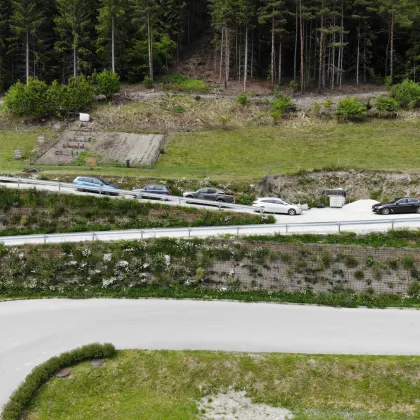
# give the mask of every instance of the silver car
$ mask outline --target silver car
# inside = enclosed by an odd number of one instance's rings
[[[289,203],[286,201],[279,198],[269,197],[265,197],[263,198],[259,198],[251,204],[256,208],[256,211],[274,213],[279,213],[291,215],[296,215],[302,213],[302,206]]]

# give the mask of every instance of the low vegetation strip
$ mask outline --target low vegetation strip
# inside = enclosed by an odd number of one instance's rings
[[[50,359],[44,363],[34,368],[18,388],[12,395],[8,402],[4,407],[0,417],[4,420],[20,420],[24,410],[28,405],[38,390],[55,374],[61,369],[81,362],[85,360],[99,358],[110,357],[116,354],[115,347],[111,344],[95,344],[86,345],[69,352],[64,353]]]
[[[146,419],[155,420],[184,419],[217,419],[212,407],[218,406],[223,395],[228,399],[240,391],[253,401],[248,407],[249,419],[258,419],[255,409],[263,404],[270,407],[290,410],[296,420],[407,420],[419,418],[420,408],[418,404],[420,357],[393,357],[355,356],[228,353],[199,351],[148,351],[128,350],[119,352],[101,367],[95,368],[86,362],[72,368],[72,377],[68,379],[51,379],[33,399],[23,418],[27,420],[66,419]],[[232,419],[235,413],[227,408],[221,415]]]
[[[42,233],[57,233],[129,229],[213,226],[240,225],[267,223],[274,223],[274,216],[262,216],[243,213],[221,212],[213,210],[202,210],[189,207],[173,206],[165,206],[160,204],[140,202],[134,199],[125,199],[117,200],[106,197],[78,196],[45,192],[33,190],[16,190],[1,188],[0,193],[0,236],[20,235]]]
[[[184,298],[225,299],[229,298],[252,301],[287,301],[305,303],[320,303],[345,306],[417,306],[420,302],[420,257],[418,249],[330,244],[285,243],[262,241],[258,242],[252,239],[158,239],[142,241],[80,244],[67,243],[41,246],[0,247],[0,296],[4,298],[51,296],[89,297],[98,296],[129,297],[146,297],[150,296]]]

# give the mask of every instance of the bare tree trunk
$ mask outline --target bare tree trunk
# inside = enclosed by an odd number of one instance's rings
[[[305,77],[304,68],[305,70],[304,61],[304,48],[305,44],[303,23],[302,4],[302,0],[299,0],[300,22],[300,58],[301,62],[300,63],[300,76],[301,90],[301,94],[303,94],[305,90]]]
[[[148,13],[147,15],[147,19],[148,39],[148,49],[149,69],[149,76],[152,82],[153,82],[154,78],[153,71],[153,54],[152,41],[153,43],[150,17],[150,13]]]
[[[219,74],[219,84],[221,84],[222,75],[223,57],[224,36],[224,27],[222,27],[221,35],[220,54]]]
[[[392,12],[391,19],[391,26],[390,31],[391,29],[390,38],[390,74],[391,80],[393,77],[393,71],[394,51],[394,31],[395,19],[394,12]]]
[[[294,80],[296,83],[297,77],[297,58],[298,38],[298,19],[299,15],[298,10],[298,0],[296,0],[296,6],[295,15],[296,15],[295,22],[295,28],[296,26],[295,33],[295,39],[294,58]]]
[[[252,34],[251,51],[251,65],[250,74],[251,80],[253,79],[253,75],[254,61],[254,30],[252,30]]]
[[[26,83],[27,85],[29,82],[29,64],[30,66],[29,59],[29,29],[26,29],[25,56]]]
[[[278,84],[280,85],[282,81],[282,43],[280,39],[279,44],[279,57],[278,74]]]
[[[229,28],[226,27],[225,30],[225,46],[226,44],[225,51],[225,83],[224,81],[225,88],[227,87],[227,83],[229,79],[229,69],[230,65],[229,48]]]
[[[356,85],[359,86],[359,75],[360,57],[360,27],[358,27],[357,34],[357,49],[356,68]]]
[[[271,42],[272,46],[271,51],[271,86],[274,91],[275,78],[275,74],[274,72],[275,66],[275,20],[276,19],[272,18],[272,38]]]
[[[75,46],[73,49],[73,76],[76,77],[77,77],[77,49]]]
[[[115,20],[114,11],[112,11],[113,15],[112,13],[111,32],[111,55],[112,67],[112,71],[115,72]]]
[[[318,89],[322,89],[320,88],[325,86],[323,86],[323,65],[324,45],[324,29],[323,31],[324,17],[322,13],[320,20],[320,40],[319,45],[320,43],[319,52],[319,72],[318,85]],[[323,8],[323,3],[322,6]]]
[[[247,83],[248,64],[248,25],[245,29],[245,56],[244,61],[245,59],[244,66],[244,70],[243,74],[244,74],[243,84],[244,88],[244,92],[246,91]]]

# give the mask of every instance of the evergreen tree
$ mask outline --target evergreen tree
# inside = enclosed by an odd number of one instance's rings
[[[40,28],[44,20],[43,14],[37,0],[11,0],[11,6],[12,13],[10,19],[10,28],[12,35],[11,41],[15,43],[21,43],[24,51],[25,75],[25,80],[28,84],[31,72],[31,52],[32,54],[32,62],[34,59],[34,51]]]
[[[99,9],[98,24],[96,27],[98,34],[98,53],[104,53],[111,63],[111,70],[115,73],[116,65],[116,45],[121,37],[123,19],[125,16],[125,3],[121,0],[100,0],[101,7]]]
[[[57,8],[58,14],[55,19],[56,28],[59,38],[55,45],[55,50],[63,54],[67,54],[71,53],[72,59],[73,77],[77,77],[81,70],[87,70],[89,67],[89,60],[87,60],[91,51],[89,47],[91,43],[90,31],[92,30],[92,20],[90,4],[85,0],[57,0]]]

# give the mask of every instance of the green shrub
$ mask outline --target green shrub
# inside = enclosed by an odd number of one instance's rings
[[[418,297],[420,293],[420,282],[416,280],[414,281],[412,281],[409,286],[407,292],[409,296]]]
[[[100,95],[104,95],[109,101],[113,94],[119,92],[120,88],[120,78],[118,74],[107,69],[105,69],[99,74],[95,72],[88,80],[95,89],[96,94]]]
[[[356,272],[355,270],[354,277],[358,280],[363,280],[364,278],[364,271],[362,270],[357,270]]]
[[[391,97],[395,99],[402,107],[416,107],[420,106],[420,84],[414,82],[410,80],[406,79],[401,83],[394,85],[391,90]]]
[[[248,98],[245,92],[242,92],[237,95],[236,102],[241,105],[244,106],[247,104],[248,100]]]
[[[320,117],[321,116],[321,112],[322,106],[319,102],[315,102],[313,108],[314,115],[317,117]]]
[[[359,264],[357,260],[351,255],[346,255],[344,258],[344,264],[349,268],[354,268],[358,266]]]
[[[89,109],[95,101],[95,92],[94,87],[90,85],[85,76],[79,76],[70,78],[67,85],[62,85],[62,100],[61,107],[64,111],[69,112],[77,112]]]
[[[337,109],[336,114],[335,114],[338,120],[347,121],[345,120],[352,121],[360,120],[364,119],[366,111],[366,106],[360,103],[357,97],[353,98],[345,97],[339,101]]]
[[[256,196],[253,194],[242,194],[238,196],[237,196],[235,200],[236,205],[237,204],[246,205],[251,205],[254,200],[255,202]]]
[[[154,88],[153,87],[153,81],[150,77],[146,75],[144,78],[143,83],[144,86],[148,89]]]
[[[376,99],[375,107],[381,114],[385,114],[386,116],[390,116],[390,115],[394,116],[400,107],[398,102],[396,99],[392,98],[385,98],[381,95],[379,95]]]
[[[163,82],[163,87],[165,90],[169,90],[185,92],[202,92],[204,93],[209,91],[209,86],[202,81],[194,78],[179,74],[173,74],[166,77]]]
[[[12,395],[4,407],[1,418],[4,420],[18,420],[22,418],[23,411],[28,405],[35,394],[39,389],[43,385],[60,369],[79,363],[86,360],[97,358],[112,357],[116,352],[115,347],[111,344],[102,344],[94,343],[77,348],[73,351],[67,352],[52,358],[40,365],[34,368]]]
[[[51,111],[50,105],[48,101],[48,85],[44,82],[37,79],[32,79],[32,77],[26,85],[18,81],[15,85],[11,86],[5,97],[5,106],[14,116],[24,116],[28,117],[39,118],[47,116]]]
[[[285,113],[291,111],[289,110],[293,107],[293,103],[290,97],[286,95],[280,95],[272,102],[271,107],[271,111],[280,113],[280,117],[281,116]]]

